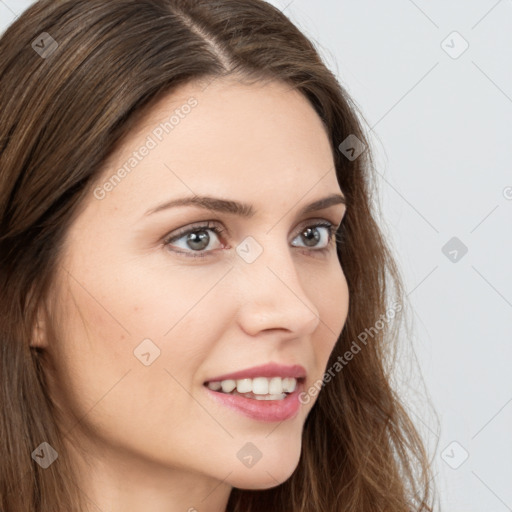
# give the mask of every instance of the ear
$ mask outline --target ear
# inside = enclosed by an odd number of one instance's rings
[[[41,310],[39,310],[31,338],[30,347],[35,348],[47,348],[47,332],[44,317]]]

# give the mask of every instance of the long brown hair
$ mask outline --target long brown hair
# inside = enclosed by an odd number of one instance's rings
[[[137,120],[157,99],[185,83],[232,75],[254,80],[279,80],[298,90],[309,100],[324,123],[330,139],[338,182],[347,199],[347,211],[337,239],[337,252],[350,288],[349,315],[327,366],[331,368],[357,343],[361,351],[325,383],[304,425],[302,451],[298,466],[286,483],[261,491],[233,489],[227,506],[228,512],[316,512],[320,510],[346,512],[404,512],[432,510],[429,460],[421,438],[390,384],[391,355],[401,316],[400,307],[394,309],[394,320],[382,321],[391,304],[403,304],[404,296],[400,274],[378,225],[372,205],[372,155],[354,102],[321,60],[313,44],[278,9],[261,0],[39,0],[8,28],[0,40],[0,373],[1,384],[0,437],[0,509],[19,512],[83,510],[84,506],[71,460],[64,447],[38,350],[30,347],[40,307],[45,310],[51,328],[50,294],[59,264],[60,249],[67,230],[96,181],[103,164]],[[57,462],[43,470],[30,455],[44,441],[58,452]],[[351,134],[367,148],[357,159],[337,148]]]

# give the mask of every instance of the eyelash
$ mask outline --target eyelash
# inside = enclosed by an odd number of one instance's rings
[[[314,224],[306,225],[300,231],[297,236],[299,236],[308,228],[326,227],[328,231],[328,241],[326,246],[320,249],[309,249],[305,248],[308,253],[319,253],[323,255],[330,251],[334,238],[339,242],[344,242],[343,232],[339,232],[334,224],[328,221],[321,221]],[[211,230],[218,236],[225,232],[226,229],[215,224],[208,220],[207,222],[199,225],[195,225],[185,230],[171,236],[167,236],[164,240],[164,246],[168,247],[174,242],[194,232]],[[213,251],[212,250],[199,252],[200,251],[178,251],[170,249],[173,253],[193,258],[202,258],[209,257]]]

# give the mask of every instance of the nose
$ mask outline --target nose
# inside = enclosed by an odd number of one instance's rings
[[[307,336],[314,332],[320,323],[319,311],[308,295],[302,284],[296,262],[289,247],[285,244],[278,247],[269,240],[263,248],[263,252],[250,264],[241,258],[236,263],[236,273],[237,293],[240,303],[237,317],[241,327],[248,335],[256,336],[260,331],[278,329],[287,331],[293,337],[302,337]]]

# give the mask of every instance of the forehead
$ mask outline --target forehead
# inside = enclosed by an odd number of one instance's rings
[[[134,218],[160,202],[192,194],[231,197],[265,206],[268,201],[287,205],[286,196],[294,203],[311,189],[311,199],[339,190],[336,178],[329,139],[321,119],[304,96],[282,82],[272,82],[245,84],[232,80],[216,79],[204,90],[204,84],[190,83],[164,97],[148,111],[108,161],[98,182],[105,196],[95,207],[122,210]]]

